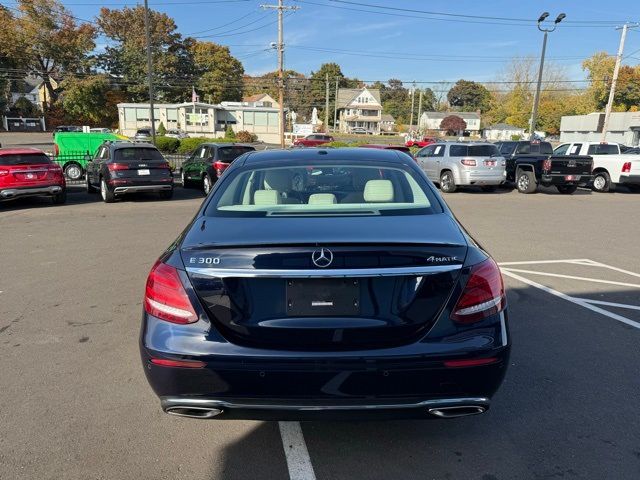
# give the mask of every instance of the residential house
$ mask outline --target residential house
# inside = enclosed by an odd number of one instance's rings
[[[465,130],[469,135],[479,135],[480,127],[480,112],[423,112],[418,123],[419,129],[424,131],[429,130],[434,131],[439,130],[444,134],[445,132],[439,127],[443,119],[448,116],[453,115],[460,117],[466,122],[467,126]]]
[[[485,138],[488,140],[493,140],[497,141],[506,140],[511,140],[515,137],[524,138],[525,129],[523,128],[510,125],[503,123],[499,123],[488,127],[484,129],[483,133]]]
[[[381,132],[391,133],[396,131],[396,124],[395,120],[393,116],[389,114],[382,114],[381,119],[380,128]]]
[[[337,104],[339,123],[339,131],[343,133],[347,133],[353,130],[353,128],[365,128],[369,133],[379,134],[381,130],[382,112],[382,108],[379,90],[365,87],[356,89],[338,89]]]
[[[242,101],[245,103],[251,104],[253,106],[259,106],[273,108],[279,108],[279,103],[272,97],[266,93],[259,94],[244,97]]]
[[[602,133],[604,125],[604,113],[592,113],[585,115],[564,116],[561,118],[560,131],[560,142],[577,142],[581,141],[590,142],[598,142],[602,140]],[[607,132],[606,141],[619,143],[631,146],[636,146],[640,144],[640,112],[612,112],[610,116]]]
[[[15,104],[17,100],[24,97],[41,110],[45,104],[49,105],[51,102],[50,94],[45,87],[43,79],[38,76],[28,76],[23,79],[12,82],[10,96],[11,94],[11,105]],[[58,88],[58,83],[52,78],[50,78],[51,87],[55,90]]]

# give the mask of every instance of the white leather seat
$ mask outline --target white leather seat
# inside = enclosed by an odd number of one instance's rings
[[[365,184],[364,193],[364,200],[368,203],[386,203],[394,201],[394,190],[392,182],[389,180],[370,180]]]
[[[335,195],[331,193],[321,193],[315,194],[310,195],[308,202],[309,205],[325,205],[336,204],[337,200]]]

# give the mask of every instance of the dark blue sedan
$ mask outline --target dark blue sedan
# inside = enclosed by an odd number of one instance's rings
[[[391,150],[359,149],[296,149],[248,153],[238,158],[216,184],[194,219],[152,267],[146,286],[140,346],[145,373],[165,412],[186,417],[227,419],[448,418],[482,413],[489,408],[490,399],[501,383],[508,364],[510,342],[506,325],[508,316],[502,278],[496,263],[460,226],[431,183],[408,155]]]

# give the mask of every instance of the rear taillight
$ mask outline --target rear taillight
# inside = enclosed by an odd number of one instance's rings
[[[177,270],[173,267],[158,261],[152,268],[147,280],[144,302],[144,308],[147,313],[166,321],[174,323],[185,324],[195,322],[198,318],[185,290]]]
[[[503,310],[505,305],[505,298],[503,281],[499,268],[493,259],[489,258],[479,264],[475,265],[471,270],[469,278],[459,299],[451,315],[452,320],[459,323],[468,324],[479,321],[486,317],[493,315]]]
[[[54,156],[59,156],[59,146],[56,144],[54,144]]]
[[[129,165],[127,164],[115,163],[111,163],[107,165],[108,170],[110,171],[127,170],[129,169]]]
[[[229,164],[224,162],[216,161],[213,165],[215,169],[218,176],[219,176],[223,173],[225,169],[229,167]]]
[[[476,160],[474,159],[462,159],[461,162],[463,165],[468,166],[476,166]]]
[[[550,171],[551,169],[552,162],[551,159],[544,159],[542,163],[542,170],[545,171]]]
[[[171,169],[170,168],[170,167],[169,163],[168,163],[164,162],[166,163],[162,163],[158,165],[157,164],[157,168]]]
[[[629,173],[631,170],[631,162],[625,162],[623,165],[622,169],[622,173]]]

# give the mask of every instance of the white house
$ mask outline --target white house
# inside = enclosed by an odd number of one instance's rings
[[[471,135],[475,135],[479,134],[480,128],[480,122],[481,118],[479,112],[423,112],[419,120],[418,126],[420,130],[441,130],[440,125],[443,119],[448,116],[453,115],[460,117],[466,122],[467,126],[465,131],[470,133]]]
[[[604,113],[591,113],[586,115],[564,116],[561,119],[560,132],[560,142],[576,142],[580,141],[593,142],[598,142],[602,140],[602,133],[604,125]],[[619,143],[631,146],[636,146],[640,144],[640,112],[612,112],[610,116],[607,132],[606,141]]]
[[[395,132],[396,128],[396,124],[395,119],[391,114],[381,114],[381,124],[380,126],[381,132],[392,133],[390,132]]]
[[[503,140],[511,140],[515,137],[524,138],[525,130],[526,129],[502,123],[498,123],[490,126],[484,129],[484,137],[489,140],[494,140],[498,141]]]
[[[162,123],[166,129],[180,129],[191,136],[218,137],[223,137],[227,127],[231,126],[235,132],[245,130],[257,135],[259,140],[269,143],[279,143],[279,135],[278,108],[259,105],[260,102],[223,102],[219,104],[213,104],[198,102],[189,102],[174,104],[154,104],[154,117],[156,129]],[[148,103],[120,103],[118,107],[119,129],[122,134],[128,136],[133,136],[138,128],[148,128],[150,124],[150,109]]]
[[[339,131],[343,133],[348,133],[354,128],[363,128],[372,133],[379,134],[381,130],[382,112],[382,108],[379,90],[365,87],[356,89],[338,89],[337,104],[339,123]]]

